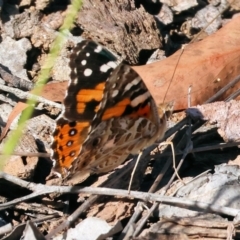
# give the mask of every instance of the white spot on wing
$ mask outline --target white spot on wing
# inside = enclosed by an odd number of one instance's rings
[[[95,48],[94,52],[98,53],[102,51],[102,48],[99,44],[96,49]]]
[[[113,61],[112,61],[111,61],[107,63],[107,65],[114,69],[115,67],[116,69],[117,63]]]
[[[73,71],[76,76],[77,74],[77,68],[75,68],[71,70]]]
[[[107,72],[111,67],[105,64],[101,66],[100,69],[101,72]]]
[[[74,53],[78,56],[81,51],[81,50],[77,51]]]
[[[137,85],[141,80],[141,79],[142,78],[138,77],[136,78],[132,81],[133,85]]]
[[[82,60],[81,63],[83,66],[86,65],[87,61],[86,60]]]
[[[73,79],[71,83],[74,85],[76,85],[78,82],[78,78],[74,78],[76,79]]]
[[[71,130],[69,134],[71,136],[73,136],[74,135],[76,131],[75,130]]]
[[[112,68],[112,69],[116,68],[117,64],[115,62],[111,61],[101,66],[100,69],[101,72],[106,72],[110,69]]]
[[[148,98],[150,97],[150,93],[148,91],[146,92],[145,93],[140,95],[132,100],[131,102],[131,106],[134,107],[139,106],[137,105],[143,102]]]
[[[89,76],[92,74],[92,70],[90,69],[85,69],[84,72],[84,76],[88,77]]]
[[[89,57],[90,55],[90,53],[86,53],[86,56]]]
[[[118,90],[114,90],[112,94],[112,96],[113,98],[117,96],[119,92]]]
[[[130,88],[131,90],[131,87],[138,84],[141,80],[141,79],[142,78],[138,77],[136,78],[125,86],[124,91],[125,92],[129,90]]]

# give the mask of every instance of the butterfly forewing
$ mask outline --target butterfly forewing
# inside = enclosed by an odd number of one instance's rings
[[[62,115],[56,120],[56,128],[53,134],[52,153],[52,157],[56,162],[55,170],[63,173],[63,170],[69,168],[74,160],[79,154],[82,145],[87,135],[90,124],[99,107],[102,98],[106,80],[116,65],[116,58],[108,51],[92,41],[81,41],[74,49],[70,57],[70,61],[69,65],[71,70],[70,77],[70,83],[67,90],[67,94],[64,100],[64,109]]]
[[[102,98],[103,92],[105,85],[106,80],[109,76],[112,71],[116,66],[116,58],[108,51],[95,43],[91,41],[83,41],[77,45],[70,57],[70,61],[69,65],[71,69],[70,77],[71,81],[67,91],[67,95],[64,101],[64,105],[65,109],[63,115],[66,118],[71,121],[75,121],[92,120],[96,112],[97,112],[98,106]]]

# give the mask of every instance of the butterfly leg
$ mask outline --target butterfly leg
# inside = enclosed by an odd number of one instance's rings
[[[140,159],[142,155],[143,151],[141,150],[138,155],[135,165],[131,174],[131,176],[128,188],[128,194],[130,194],[131,188],[132,183],[134,175]]]
[[[170,145],[171,147],[172,152],[173,156],[173,167],[175,174],[180,181],[185,185],[183,181],[180,176],[179,177],[178,171],[176,167],[175,152],[173,144],[174,143],[170,141],[166,141],[161,143],[158,145],[158,147],[166,145]]]

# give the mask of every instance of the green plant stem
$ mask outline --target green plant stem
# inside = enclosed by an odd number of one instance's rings
[[[58,56],[70,29],[72,28],[75,19],[82,5],[82,0],[72,0],[71,6],[69,5],[66,16],[57,36],[51,47],[49,54],[42,68],[36,85],[32,91],[32,93],[39,96],[41,93],[44,86],[49,78],[52,69],[54,65],[55,61]],[[11,132],[11,133],[3,148],[3,154],[0,159],[0,170],[2,170],[8,157],[12,154],[18,142],[22,135],[26,125],[27,120],[31,117],[37,100],[31,99],[27,101],[29,107],[22,113],[17,129]]]

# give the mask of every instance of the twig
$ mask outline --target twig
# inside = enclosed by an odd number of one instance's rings
[[[28,182],[19,178],[8,174],[1,171],[0,172],[0,179],[4,179],[10,182],[15,184],[16,185],[30,190],[33,191],[37,184]]]
[[[27,81],[11,74],[7,68],[7,67],[1,64],[0,65],[0,74],[3,79],[7,84],[19,89],[27,90],[31,90],[33,87],[33,83],[29,81]]]
[[[188,123],[188,118],[186,117],[183,119],[172,127],[173,128],[168,129],[165,134],[163,140],[164,141],[176,132],[178,131],[184,126]],[[159,144],[157,143],[155,146],[156,146]]]
[[[238,89],[238,90],[229,95],[229,96],[223,101],[228,102],[233,99],[237,98],[240,94],[240,89]]]
[[[34,99],[38,102],[41,102],[52,107],[58,108],[61,109],[62,107],[62,105],[46,99],[42,97],[34,95],[28,92],[25,92],[21,90],[14,88],[10,87],[0,84],[0,89],[4,91],[12,93],[18,97],[18,98],[23,99]]]
[[[180,148],[182,144],[184,138],[186,138],[187,143],[186,144],[185,148],[183,152],[183,155],[177,167],[177,171],[179,171],[182,165],[184,160],[189,153],[190,152],[191,152],[193,146],[192,144],[191,137],[191,133],[190,118],[189,121],[189,125],[188,125],[186,133],[184,134],[182,139],[179,142],[177,146],[177,148]],[[165,188],[164,194],[170,187],[170,186],[174,180],[174,179],[176,176],[175,171]]]
[[[17,152],[14,152],[10,155],[15,156],[19,156],[34,157],[41,157],[48,158],[50,157],[50,153],[36,152],[26,152],[28,153],[24,152],[20,152],[16,151]],[[3,153],[4,152],[0,151],[0,155],[3,155]]]
[[[16,104],[16,102],[9,98],[5,96],[1,95],[0,96],[0,101],[5,102],[11,105],[11,106],[15,106]]]
[[[176,197],[161,196],[158,194],[150,193],[135,191],[131,191],[131,194],[129,195],[127,190],[112,189],[106,188],[99,188],[85,187],[81,189],[81,188],[76,187],[71,190],[71,193],[88,193],[100,195],[115,196],[125,197],[129,198],[133,198],[142,200],[146,202],[152,201],[156,201],[171,205],[193,210],[200,210],[204,211],[208,210],[208,212],[213,212],[221,214],[227,214],[225,215],[234,217],[238,215],[240,212],[240,210],[228,207],[224,207],[217,204],[203,203],[203,202],[188,200],[190,199],[183,199],[185,198],[180,199]],[[59,189],[61,193],[66,192],[64,188],[66,187],[60,187]]]
[[[65,229],[68,229],[73,222],[81,215],[81,213],[85,211],[85,209],[88,209],[99,197],[98,195],[94,195],[92,196],[78,208],[69,216],[68,216],[66,220],[50,232],[45,236],[46,240],[49,240],[53,238],[53,236],[57,235],[57,234]]]
[[[238,147],[240,144],[240,142],[229,142],[227,143],[221,143],[208,146],[194,148],[191,150],[189,150],[189,153],[191,153],[204,152],[218,149],[230,148],[233,147]],[[176,150],[175,155],[180,155],[184,153],[181,151],[177,151]],[[172,154],[170,153],[162,153],[161,156],[169,156]]]
[[[52,215],[43,217],[42,218],[34,219],[30,220],[34,223],[37,224],[44,222],[45,222],[54,218],[56,218],[62,216],[57,213],[53,213]],[[8,224],[6,225],[5,225],[1,227],[0,228],[0,235],[3,235],[8,233],[12,231],[13,229],[13,228],[12,224]],[[19,224],[17,227],[14,228],[19,228],[20,225],[24,225],[25,227],[26,223],[27,222]]]
[[[219,97],[230,88],[232,87],[240,81],[240,75],[239,75],[226,85],[222,88],[213,96],[207,100],[204,104],[213,102],[217,100],[218,98]]]
[[[230,142],[226,143],[222,143],[208,146],[200,147],[192,149],[193,150],[189,152],[192,153],[193,153],[206,151],[218,149],[228,148],[232,147],[236,147],[240,145],[240,142]]]
[[[38,192],[38,196],[39,196],[55,192],[60,194],[67,193],[82,193],[102,195],[123,197],[139,199],[147,202],[152,201],[156,201],[161,202],[165,204],[169,204],[173,206],[181,207],[194,210],[197,210],[213,212],[221,214],[225,214],[229,216],[235,217],[240,211],[240,210],[228,207],[224,207],[217,204],[213,204],[196,201],[191,200],[182,198],[180,199],[176,197],[162,196],[158,194],[135,191],[131,191],[130,196],[127,190],[113,189],[108,188],[92,187],[79,187],[57,186],[48,186],[41,184],[34,184],[24,181],[29,185],[31,190],[34,185],[34,191]],[[4,174],[4,179],[12,179],[8,174]],[[6,203],[0,205],[1,208]],[[21,186],[23,184],[17,184]],[[16,178],[21,181],[23,180]]]

